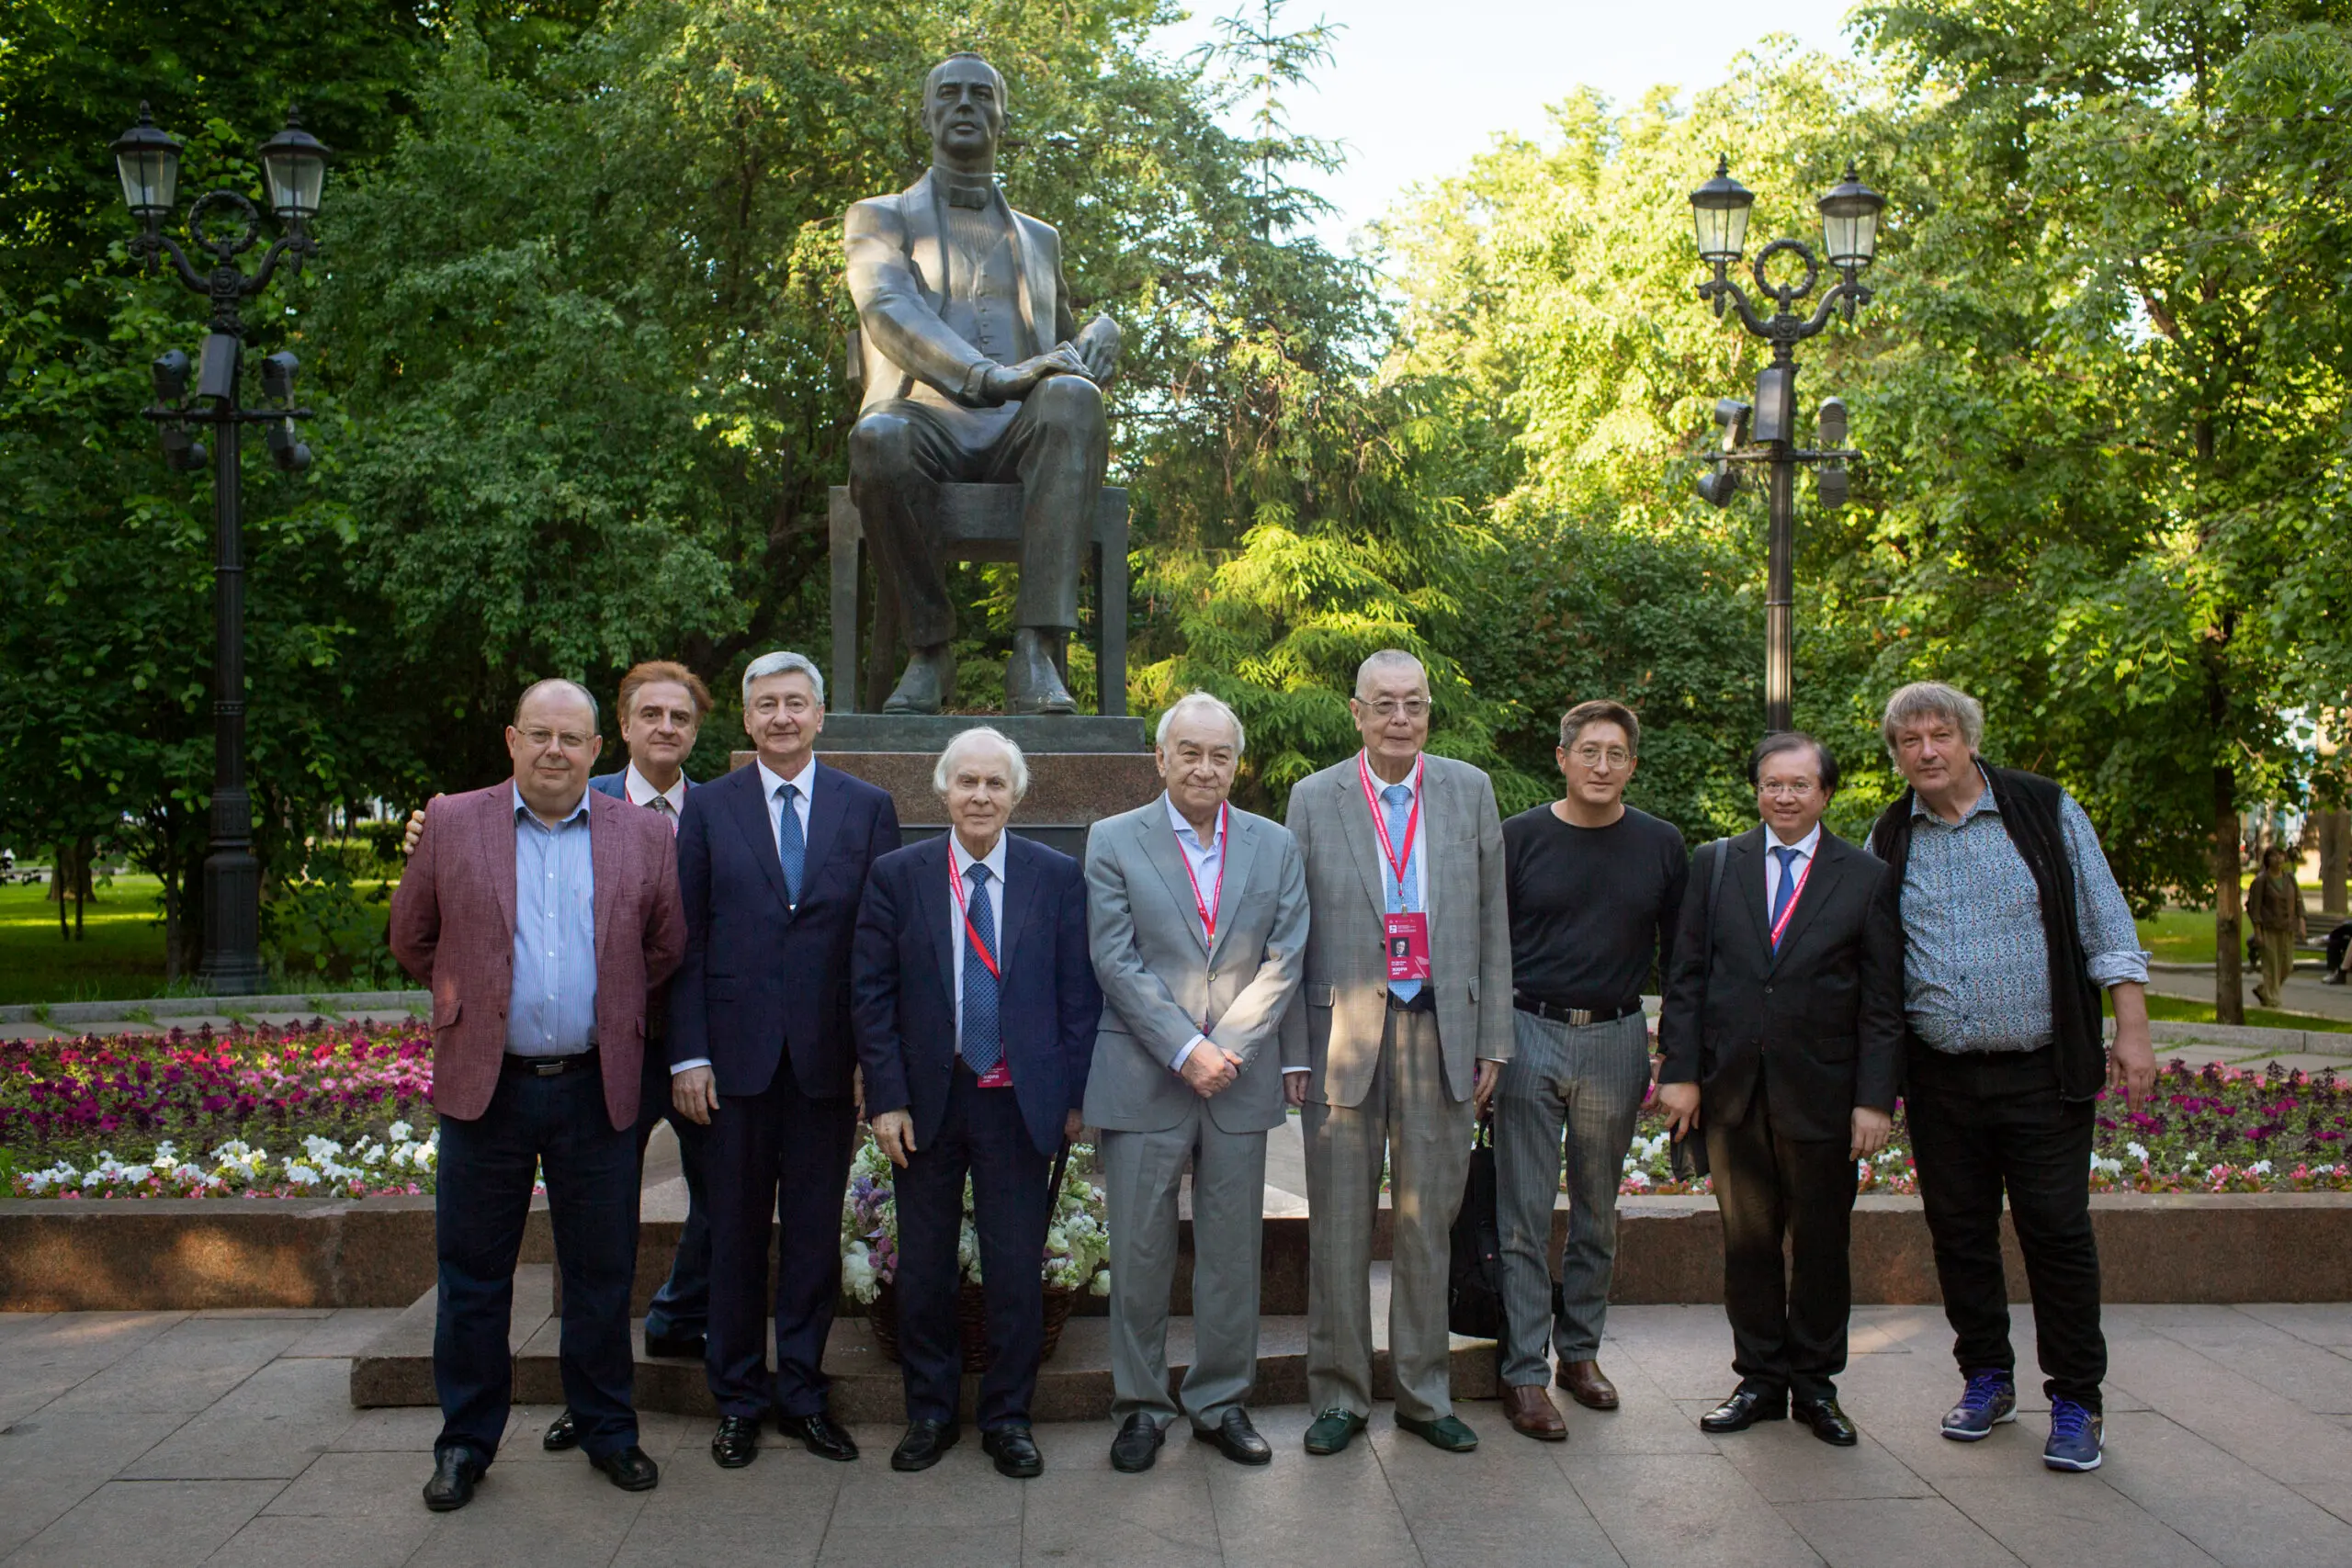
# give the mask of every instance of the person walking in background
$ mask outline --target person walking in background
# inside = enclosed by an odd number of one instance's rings
[[[2053,781],[1982,762],[1983,708],[1973,697],[1943,682],[1917,682],[1894,692],[1883,711],[1882,737],[1909,787],[1876,821],[1869,846],[1890,868],[1886,893],[1905,938],[1906,1118],[1944,1303],[1965,1388],[1940,1427],[1951,1440],[1980,1441],[2017,1412],[2000,1222],[2005,1197],[2024,1258],[2052,1418],[2043,1462],[2053,1470],[2087,1471],[2101,1463],[2106,1346],[2101,1327],[2098,1261],[2088,1201],[2095,1100],[2104,1084],[2137,1104],[2152,1092],[2155,1069],[2145,1004],[2146,961],[2131,912],[2081,807]],[[2116,1031],[2111,1049],[2103,1040],[2101,988],[2111,1001]]]
[[[2250,885],[2246,900],[2247,916],[2252,926],[2261,969],[2255,994],[2259,1006],[2275,1008],[2281,1004],[2284,983],[2292,971],[2296,947],[2306,936],[2306,915],[2301,892],[2285,849],[2274,844],[2263,850],[2260,873]]]
[[[1674,1136],[1702,1133],[1724,1233],[1724,1304],[1733,1332],[1736,1390],[1699,1422],[1711,1434],[1727,1434],[1792,1414],[1826,1443],[1852,1447],[1859,1435],[1837,1402],[1835,1379],[1846,1368],[1850,1300],[1849,1242],[1858,1161],[1876,1155],[1889,1137],[1903,1043],[1901,936],[1883,898],[1884,864],[1820,825],[1839,782],[1836,759],[1811,735],[1787,731],[1765,737],[1747,765],[1762,825],[1699,852],[1680,912],[1659,1024],[1659,1100]]]
[[[1508,870],[1516,1055],[1503,1071],[1497,1097],[1496,1145],[1506,1337],[1501,1371],[1505,1414],[1516,1430],[1540,1440],[1566,1440],[1567,1428],[1545,1390],[1557,1352],[1556,1384],[1587,1408],[1614,1410],[1620,1396],[1597,1362],[1613,1269],[1618,1187],[1649,1076],[1648,1032],[1641,999],[1655,967],[1668,961],[1689,864],[1682,837],[1673,826],[1623,803],[1639,762],[1640,722],[1624,705],[1599,699],[1574,705],[1562,717],[1555,757],[1566,786],[1562,799],[1515,816],[1502,827]],[[1555,1295],[1549,1252],[1565,1152],[1570,1210]]]
[[[628,1311],[638,1233],[637,1128],[648,995],[677,968],[687,940],[669,836],[658,821],[586,786],[600,745],[594,700],[576,682],[551,679],[527,688],[504,735],[514,772],[507,783],[433,801],[413,859],[392,896],[388,938],[399,963],[432,991],[433,1100],[440,1119],[435,1225],[438,1297],[434,1361],[444,1421],[424,1498],[435,1512],[464,1507],[496,1453],[510,1416],[512,1284],[537,1173],[543,1169],[563,1297],[560,1375],[589,1460],[624,1491],[656,1486],[659,1468],[638,1443]]]
[[[1305,861],[1310,912],[1304,984],[1284,1021],[1283,1057],[1308,1069],[1284,1077],[1287,1096],[1301,1105],[1310,1213],[1308,1395],[1317,1415],[1304,1439],[1309,1454],[1338,1453],[1364,1427],[1371,1406],[1370,1250],[1385,1172],[1394,1217],[1389,1324],[1398,1427],[1449,1452],[1475,1450],[1476,1434],[1453,1412],[1448,1356],[1450,1228],[1462,1204],[1477,1118],[1513,1048],[1509,1022],[1511,966],[1501,828],[1490,780],[1475,767],[1424,753],[1431,708],[1426,672],[1412,654],[1389,649],[1363,660],[1350,707],[1364,742],[1361,752],[1294,785],[1286,819]]]
[[[896,1289],[908,1427],[890,1461],[901,1472],[931,1468],[957,1439],[962,1363],[956,1311],[964,1192],[969,1179],[986,1311],[989,1362],[980,1379],[977,1412],[984,1449],[1002,1475],[1028,1480],[1044,1471],[1029,1413],[1043,1351],[1042,1259],[1052,1207],[1053,1156],[1077,1136],[1103,1003],[1088,953],[1086,886],[1077,860],[1004,830],[1029,782],[1026,762],[1014,741],[983,726],[957,734],[936,762],[933,781],[946,807],[951,831],[881,858],[869,876],[858,919],[853,973],[859,1052],[876,1142],[893,1163],[899,1252]]]
[[[711,1280],[706,1371],[721,1416],[710,1450],[722,1469],[753,1462],[761,1420],[773,1410],[780,1432],[825,1460],[854,1461],[854,1439],[829,1413],[822,1359],[840,1291],[839,1216],[856,1132],[855,1047],[847,975],[857,907],[868,869],[901,841],[889,794],[817,761],[814,749],[825,719],[822,676],[804,655],[776,650],[751,660],[741,679],[745,729],[758,751],[753,762],[688,794],[676,843],[688,938],[685,961],[673,987],[668,1055],[673,1103],[685,1119],[711,1129],[707,1180],[710,1203]],[[771,1226],[778,1229],[772,1314],[776,1367],[769,1368]]]
[[[1304,863],[1288,829],[1228,804],[1245,739],[1240,720],[1224,702],[1198,691],[1179,699],[1159,720],[1156,755],[1166,790],[1144,807],[1093,825],[1085,863],[1092,966],[1107,1000],[1089,1076],[1083,1119],[1101,1132],[1109,1212],[1114,1415],[1122,1423],[1110,1452],[1114,1468],[1134,1473],[1152,1467],[1168,1425],[1181,1414],[1229,1460],[1254,1466],[1272,1458],[1244,1406],[1256,1373],[1266,1134],[1284,1119],[1283,1069],[1306,1066],[1282,1055],[1281,1026],[1300,982],[1309,918]],[[1178,1396],[1170,1398],[1166,1348],[1170,1287],[1180,1249],[1178,1195],[1185,1168],[1192,1170],[1193,1356]]]

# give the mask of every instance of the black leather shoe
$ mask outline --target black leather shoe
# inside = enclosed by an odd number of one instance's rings
[[[758,1451],[759,1418],[752,1416],[722,1416],[710,1445],[713,1459],[721,1468],[737,1469],[747,1467],[755,1460]]]
[[[1858,1445],[1860,1434],[1833,1396],[1818,1400],[1792,1400],[1790,1413],[1794,1420],[1808,1427],[1819,1439],[1835,1446],[1850,1447]]]
[[[1214,1428],[1194,1427],[1194,1435],[1197,1439],[1214,1444],[1225,1457],[1235,1462],[1252,1466],[1269,1464],[1272,1457],[1271,1447],[1254,1428],[1245,1410],[1237,1407],[1227,1411]]]
[[[956,1423],[924,1419],[912,1421],[892,1454],[891,1466],[894,1471],[910,1472],[926,1470],[935,1464],[959,1439],[961,1430]]]
[[[1699,1424],[1703,1431],[1723,1434],[1744,1430],[1758,1422],[1787,1418],[1786,1393],[1741,1386],[1714,1409],[1702,1416]]]
[[[1127,1473],[1138,1473],[1151,1469],[1164,1440],[1164,1431],[1157,1419],[1148,1413],[1137,1411],[1127,1417],[1111,1446],[1110,1458],[1114,1470]]]
[[[477,1483],[485,1469],[469,1449],[450,1448],[435,1451],[434,1473],[423,1489],[424,1501],[431,1511],[448,1512],[461,1508],[472,1500]]]
[[[826,1460],[839,1461],[854,1461],[859,1456],[859,1450],[847,1430],[833,1420],[826,1411],[820,1411],[805,1416],[778,1416],[777,1424],[780,1436],[798,1439],[810,1453]]]
[[[679,1359],[701,1361],[706,1359],[707,1337],[700,1334],[658,1336],[649,1331],[644,1335],[644,1351],[648,1358]]]
[[[549,1452],[567,1451],[578,1446],[580,1436],[575,1416],[567,1407],[548,1427],[543,1436],[543,1449]]]
[[[606,1475],[615,1486],[626,1492],[642,1492],[653,1490],[659,1483],[659,1470],[657,1464],[639,1445],[633,1443],[619,1450],[601,1457],[591,1456],[591,1464]]]
[[[1043,1461],[1029,1426],[1018,1425],[984,1431],[981,1437],[983,1450],[992,1458],[1000,1473],[1013,1479],[1031,1479],[1042,1474]]]

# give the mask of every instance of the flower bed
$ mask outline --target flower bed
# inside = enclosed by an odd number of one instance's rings
[[[432,1192],[438,1141],[430,1102],[431,1042],[424,1027],[331,1026],[321,1021],[305,1027],[0,1042],[0,1168],[15,1196],[30,1198],[345,1197]]]
[[[2258,1072],[2211,1065],[2194,1069],[2177,1060],[2160,1068],[2154,1096],[2135,1110],[2109,1090],[2098,1098],[2090,1183],[2094,1192],[2192,1193],[2352,1191],[2352,1091],[2331,1068],[2313,1075],[2273,1066]],[[1671,1173],[1664,1115],[1652,1103],[1645,1104],[1621,1184],[1621,1195],[1709,1193],[1709,1181],[1678,1182]],[[1857,1172],[1860,1191],[1909,1195],[1919,1190],[1903,1111],[1898,1105],[1889,1145]]]
[[[859,1303],[873,1305],[884,1286],[895,1280],[899,1259],[892,1165],[868,1132],[862,1134],[842,1213],[841,1241],[844,1292]],[[1048,1227],[1041,1267],[1042,1280],[1048,1290],[1109,1294],[1109,1247],[1104,1191],[1092,1179],[1095,1154],[1091,1145],[1072,1145],[1069,1165]],[[981,1282],[981,1265],[974,1221],[972,1188],[967,1178],[957,1251],[961,1278],[970,1284]]]

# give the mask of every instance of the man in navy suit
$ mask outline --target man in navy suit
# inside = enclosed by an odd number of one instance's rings
[[[760,1420],[774,1408],[780,1430],[824,1459],[854,1460],[856,1444],[827,1412],[822,1358],[839,1292],[839,1224],[855,1125],[855,1052],[850,1007],[850,953],[860,896],[873,863],[899,847],[899,821],[888,793],[814,760],[824,715],[822,676],[798,653],[771,652],[752,660],[743,674],[744,727],[757,748],[757,761],[691,793],[678,834],[680,884],[687,912],[687,955],[672,988],[668,1052],[674,1104],[691,1120],[710,1124],[711,1291],[706,1369],[722,1416],[711,1449],[722,1468],[742,1468],[755,1458]],[[766,1270],[771,1215],[782,1228],[774,1292],[775,1371],[766,1369]]]
[[[964,1184],[972,1183],[991,1360],[980,1382],[977,1413],[984,1447],[1001,1473],[1024,1480],[1043,1472],[1028,1414],[1042,1353],[1042,1257],[1050,1213],[1052,1156],[1080,1131],[1083,1098],[1102,1004],[1088,949],[1085,882],[1077,860],[1003,830],[1029,781],[1020,748],[994,728],[961,732],[940,757],[933,782],[946,804],[952,831],[880,859],[868,878],[857,925],[853,974],[859,1053],[876,1140],[894,1163],[899,1261],[895,1284],[909,1427],[891,1461],[896,1471],[926,1470],[956,1440],[961,1359],[956,1311]]]

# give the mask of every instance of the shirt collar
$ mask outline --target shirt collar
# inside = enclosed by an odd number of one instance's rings
[[[813,801],[813,778],[818,764],[812,751],[810,759],[799,773],[788,779],[774,771],[762,760],[755,759],[755,765],[762,776],[763,799],[773,803],[779,788],[787,782],[795,785],[800,799]]]
[[[585,818],[590,809],[587,795],[594,792],[583,791],[582,795],[572,810],[565,815],[555,826],[560,828]],[[528,817],[536,825],[539,820],[521,797],[518,786],[510,782],[510,795],[513,810],[520,817]]]
[[[1984,784],[1976,801],[1957,823],[1944,824],[1941,818],[1929,809],[1915,789],[1911,795],[1911,814],[1915,818],[1923,817],[1930,818],[1939,825],[1956,829],[1978,814],[1988,812],[1998,815],[1998,808],[1989,775],[1979,760],[1973,763]]]
[[[1009,832],[1000,832],[996,844],[988,856],[978,863],[985,864],[1000,886],[1003,882],[1006,869]],[[962,883],[974,861],[951,828],[947,833],[953,864],[958,881]]]
[[[682,813],[686,787],[685,778],[682,772],[678,779],[668,791],[657,791],[638,769],[632,760],[626,768],[623,783],[626,796],[631,804],[640,807],[649,807],[656,797],[666,799],[673,813]]]
[[[1370,769],[1368,750],[1359,750],[1360,776],[1368,776],[1375,793],[1385,798],[1386,790],[1394,786],[1374,770]],[[1416,757],[1412,771],[1406,780],[1400,781],[1408,791],[1408,798],[1419,795],[1424,784],[1427,754],[1423,752]]]
[[[981,198],[978,205],[983,208],[992,206],[999,188],[992,175],[967,174],[934,163],[931,172],[933,182],[944,197],[953,192],[967,197],[978,197]]]
[[[1213,832],[1211,844],[1203,845],[1194,828],[1174,806],[1170,795],[1164,792],[1162,797],[1171,827],[1181,840],[1188,840],[1204,853],[1215,853],[1221,850],[1227,832],[1225,810],[1221,806],[1216,827]]]
[[[1765,829],[1765,845],[1768,851],[1782,848],[1792,848],[1797,851],[1801,858],[1808,860],[1815,854],[1822,831],[1821,826],[1817,821],[1813,829],[1793,846],[1783,846],[1768,825]]]

